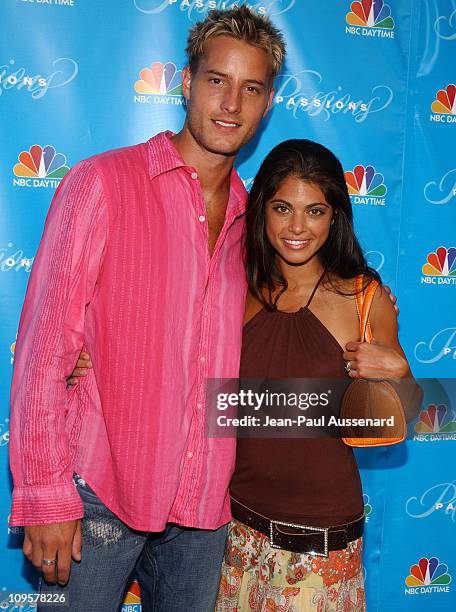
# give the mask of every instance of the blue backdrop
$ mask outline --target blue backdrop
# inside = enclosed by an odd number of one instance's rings
[[[0,153],[0,360],[0,590],[35,591],[34,577],[21,555],[21,529],[7,527],[11,486],[7,463],[8,439],[8,397],[17,327],[24,294],[50,200],[64,173],[81,159],[103,150],[143,141],[160,130],[181,128],[185,112],[180,94],[180,71],[185,63],[184,49],[188,27],[212,8],[246,4],[267,15],[285,32],[289,56],[276,85],[275,105],[255,141],[241,153],[237,166],[248,188],[264,154],[284,138],[307,136],[335,150],[342,162],[354,207],[357,231],[370,262],[398,296],[400,307],[400,337],[416,376],[442,379],[425,381],[425,399],[420,417],[411,427],[411,439],[399,446],[356,453],[362,474],[367,521],[364,559],[369,610],[456,610],[456,554],[455,550],[456,490],[454,450],[456,419],[452,406],[456,360],[456,324],[454,302],[456,275],[455,209],[456,205],[456,0],[359,0],[254,0],[247,2],[200,0],[3,0],[0,10],[2,29],[0,77],[1,138]],[[140,610],[137,586],[133,585],[125,610]]]

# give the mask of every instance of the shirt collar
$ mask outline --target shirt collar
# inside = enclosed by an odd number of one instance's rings
[[[244,184],[238,174],[235,168],[233,168],[230,178],[230,200],[233,199],[233,210],[235,214],[241,214],[245,213],[248,194],[245,188]]]
[[[170,140],[174,133],[170,131],[166,131],[160,133],[148,140],[149,152],[149,174],[152,179],[161,174],[179,167],[185,167],[187,166]]]
[[[149,153],[149,174],[152,179],[159,175],[175,169],[181,167],[194,171],[194,168],[185,163],[174,146],[171,140],[174,133],[170,131],[166,131],[157,134],[148,141]],[[242,214],[245,210],[247,195],[245,187],[236,170],[233,168],[230,178],[230,208],[234,208],[237,214]]]

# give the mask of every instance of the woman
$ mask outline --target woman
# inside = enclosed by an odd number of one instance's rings
[[[289,140],[275,147],[264,160],[253,184],[247,208],[246,270],[250,289],[246,305],[240,377],[244,379],[293,378],[411,378],[409,367],[398,341],[396,315],[392,302],[382,288],[376,291],[370,315],[370,322],[375,340],[373,344],[359,343],[359,321],[355,304],[354,278],[363,273],[366,285],[379,276],[366,263],[353,230],[351,205],[341,164],[327,148],[308,140]],[[233,521],[230,526],[216,610],[235,612],[280,610],[285,611],[356,611],[365,609],[365,603],[361,557],[362,549],[363,505],[360,478],[352,450],[338,438],[253,439],[238,439],[236,467],[231,483]]]
[[[376,344],[359,343],[359,321],[355,304],[354,278],[363,273],[366,284],[379,275],[368,267],[353,231],[351,205],[341,164],[327,148],[307,140],[289,140],[275,147],[264,160],[253,184],[247,207],[246,267],[250,291],[246,305],[240,378],[247,379],[368,377],[383,378],[412,377],[397,337],[396,312],[385,291],[377,290],[369,317]],[[351,448],[336,438],[267,439],[239,438],[237,446],[236,468],[230,486],[233,520],[230,526],[216,611],[272,610],[299,611],[365,610],[365,603],[361,559],[362,545],[363,505],[360,478]],[[321,557],[324,532],[277,525],[271,521],[328,529],[329,555]],[[272,544],[285,544],[280,550]]]

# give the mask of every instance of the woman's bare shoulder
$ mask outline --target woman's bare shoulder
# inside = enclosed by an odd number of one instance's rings
[[[244,320],[244,325],[255,316],[263,307],[260,301],[249,291],[247,294],[245,307]]]
[[[346,297],[347,299],[354,300],[356,296],[356,288],[355,283],[357,277],[349,278],[341,278],[333,274],[330,274],[326,283],[326,288],[330,291],[337,293],[343,297]],[[381,285],[381,283],[376,291],[376,300],[378,300],[378,296],[382,294],[383,290]],[[368,284],[370,282],[369,278],[365,278],[365,282]]]
[[[333,274],[329,274],[324,285],[324,289],[332,293],[342,299],[354,300],[355,292],[355,278],[347,279],[341,278]]]

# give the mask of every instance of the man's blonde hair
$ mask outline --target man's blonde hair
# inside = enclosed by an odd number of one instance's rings
[[[197,23],[189,32],[186,51],[190,68],[193,73],[197,72],[199,62],[205,51],[205,44],[208,40],[222,35],[231,37],[262,49],[269,55],[271,62],[272,79],[278,74],[285,56],[285,43],[282,33],[272,23],[269,18],[257,14],[245,6],[227,10],[211,10],[204,21]]]

